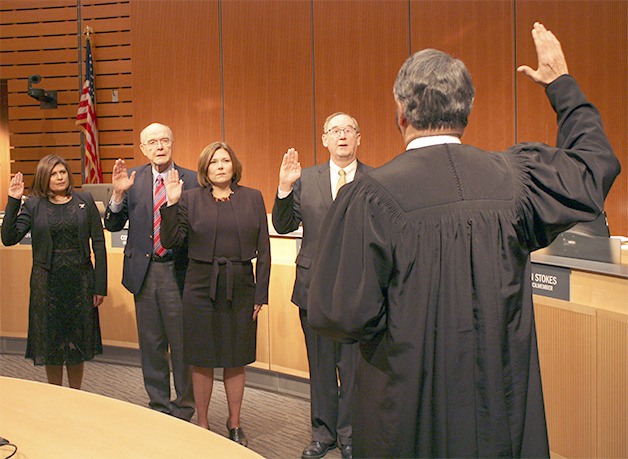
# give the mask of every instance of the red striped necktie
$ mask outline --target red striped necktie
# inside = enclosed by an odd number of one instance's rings
[[[167,251],[161,244],[160,235],[161,218],[160,209],[166,202],[166,192],[163,177],[158,175],[154,194],[153,205],[153,253],[159,256],[164,256]]]

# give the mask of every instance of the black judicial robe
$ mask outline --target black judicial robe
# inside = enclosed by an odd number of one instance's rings
[[[529,253],[546,245],[576,222],[593,220],[602,211],[605,198],[620,166],[604,133],[599,113],[586,99],[574,79],[565,74],[545,89],[559,120],[557,148],[537,143],[519,144],[504,152],[486,152],[468,145],[448,144],[409,150],[342,190],[324,223],[308,299],[308,321],[322,333],[340,341],[360,341],[361,359],[357,372],[353,427],[353,457],[549,457],[549,453],[532,302]]]

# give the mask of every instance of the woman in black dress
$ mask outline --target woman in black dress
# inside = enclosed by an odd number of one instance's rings
[[[229,412],[227,427],[231,439],[246,446],[247,441],[240,424],[240,414],[245,382],[245,366],[256,360],[256,346],[257,316],[263,305],[267,304],[270,269],[270,245],[266,211],[261,193],[257,190],[238,185],[243,169],[232,149],[225,142],[214,142],[204,149],[198,160],[198,179],[201,187],[184,191],[176,170],[171,171],[166,184],[167,206],[162,207],[161,240],[163,247],[170,248],[181,243],[188,238],[190,264],[187,272],[183,296],[184,316],[183,336],[185,361],[192,366],[193,387],[199,426],[209,428],[207,414],[213,386],[214,368],[224,368],[223,376]],[[254,276],[252,262],[255,257],[256,263]]]
[[[29,320],[26,357],[32,359],[35,365],[45,365],[48,383],[62,385],[63,377],[63,365],[67,367],[69,386],[80,390],[83,376],[84,362],[103,352],[97,307],[103,302],[107,287],[107,273],[105,243],[100,215],[90,194],[75,191],[67,162],[58,156],[49,155],[38,161],[30,196],[20,208],[24,187],[23,175],[18,171],[9,184],[9,197],[1,231],[2,241],[6,246],[17,244],[31,231],[33,263],[30,284]],[[93,249],[95,266],[90,262]]]

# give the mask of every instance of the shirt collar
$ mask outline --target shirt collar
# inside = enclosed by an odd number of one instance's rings
[[[407,150],[415,149],[430,146],[443,144],[448,143],[454,143],[461,144],[461,141],[459,137],[448,135],[433,135],[435,136],[418,137],[409,142],[407,146]]]
[[[169,173],[173,168],[174,170],[174,163],[172,162],[168,168],[164,171],[160,173],[156,171],[156,170],[151,164],[151,168],[153,179],[153,183],[156,181],[158,176],[161,175],[164,180],[164,182],[167,178]]]
[[[347,175],[351,175],[353,173],[357,170],[357,159],[354,159],[354,161],[348,165],[342,168],[341,168],[330,159],[329,163],[330,165],[330,170],[335,174],[337,174],[340,169],[343,169]]]

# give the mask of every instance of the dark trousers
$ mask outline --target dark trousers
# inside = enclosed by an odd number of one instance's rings
[[[190,367],[185,365],[183,357],[183,308],[180,292],[175,279],[173,260],[165,263],[151,262],[141,290],[135,297],[136,314],[144,384],[150,400],[149,405],[152,409],[166,413],[185,420],[190,420],[194,413],[194,406],[191,373]],[[176,398],[171,401],[170,365],[171,363],[176,394]]]
[[[357,344],[349,344],[336,342],[319,334],[312,329],[307,319],[307,311],[300,308],[300,319],[305,338],[310,374],[312,440],[330,444],[338,440],[343,445],[352,445],[351,407],[352,397],[354,392],[355,370],[359,356],[359,348]]]

